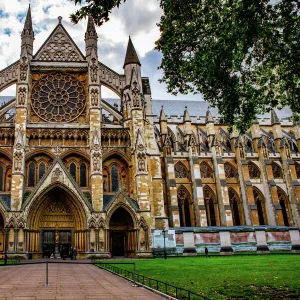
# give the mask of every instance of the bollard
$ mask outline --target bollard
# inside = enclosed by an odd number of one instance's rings
[[[133,280],[133,287],[137,287],[138,285],[136,283],[136,263],[134,263],[134,267]]]
[[[45,286],[48,286],[48,262],[46,262],[46,282]]]

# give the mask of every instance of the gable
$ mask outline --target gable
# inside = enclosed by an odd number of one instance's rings
[[[76,62],[85,60],[83,55],[63,26],[59,23],[39,50],[34,57],[34,60],[43,61],[51,61],[72,62]]]

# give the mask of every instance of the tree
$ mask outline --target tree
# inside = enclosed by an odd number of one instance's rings
[[[160,4],[164,12],[159,24],[161,35],[156,44],[156,49],[162,52],[163,58],[160,67],[164,72],[161,81],[167,84],[168,91],[174,94],[194,92],[203,94],[204,98],[212,106],[218,107],[219,111],[223,116],[225,122],[236,127],[243,132],[251,125],[257,114],[267,112],[273,107],[281,108],[288,104],[294,113],[294,119],[298,121],[300,110],[300,2],[291,0],[160,0]],[[92,15],[95,21],[99,25],[108,20],[109,13],[113,7],[118,7],[124,0],[107,1],[103,0],[90,1],[72,16],[72,21],[76,23],[88,14]],[[77,4],[81,0],[73,0]]]

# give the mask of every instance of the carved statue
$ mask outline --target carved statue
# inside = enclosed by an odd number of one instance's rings
[[[94,57],[92,60],[92,65],[90,67],[90,74],[91,82],[97,82],[97,79],[98,75],[97,77],[98,70],[98,66],[96,64],[96,60]]]
[[[27,78],[28,68],[27,58],[24,55],[22,58],[22,61],[20,65],[20,80],[22,81],[26,81]]]
[[[21,151],[17,151],[16,153],[15,151],[14,158],[14,170],[17,171],[21,171],[22,167],[22,161],[23,155]]]
[[[18,93],[18,101],[19,105],[23,105],[25,104],[26,94],[26,88],[24,87],[20,87]]]
[[[101,171],[101,154],[98,152],[94,152],[92,158],[93,156],[93,170],[98,172]]]
[[[91,102],[92,106],[98,106],[98,94],[99,94],[97,89],[91,89]]]
[[[104,178],[103,183],[103,188],[104,192],[107,192],[108,190],[108,184],[106,180]]]

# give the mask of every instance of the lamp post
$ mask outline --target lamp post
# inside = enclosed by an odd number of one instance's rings
[[[8,244],[9,230],[11,230],[7,227],[5,227],[5,254],[4,261],[4,265],[7,265],[7,256]]]
[[[167,259],[166,246],[165,237],[166,239],[166,234],[168,234],[168,230],[162,230],[163,235],[164,239],[164,259]]]

